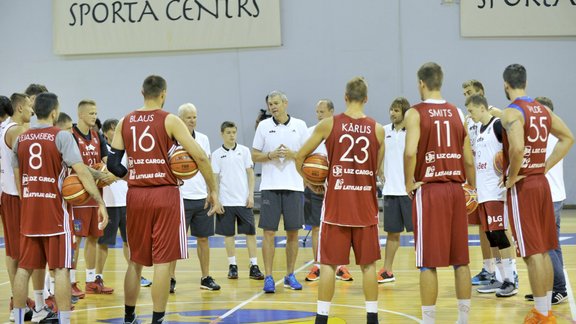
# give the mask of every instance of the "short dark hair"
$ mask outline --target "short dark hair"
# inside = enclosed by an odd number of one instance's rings
[[[553,103],[551,99],[547,97],[537,97],[534,99],[543,105],[547,106],[550,110],[554,111],[554,107]]]
[[[320,98],[319,103],[325,103],[330,111],[333,111],[334,109],[334,102],[333,104],[332,100],[328,99],[321,99]]]
[[[145,99],[152,99],[157,98],[161,95],[162,91],[167,90],[167,84],[164,78],[156,75],[149,75],[144,81],[142,87],[142,91]]]
[[[221,133],[223,133],[224,132],[226,128],[237,128],[237,127],[234,122],[228,121],[224,121],[221,125]]]
[[[473,79],[463,82],[462,87],[462,88],[466,88],[470,86],[474,88],[477,92],[482,91],[482,93],[486,93],[485,92],[483,85],[480,81]]]
[[[5,96],[0,96],[0,117],[4,118],[7,116],[12,116],[14,112],[12,104],[9,98]]]
[[[58,98],[56,94],[48,92],[40,93],[36,98],[34,106],[34,110],[36,114],[38,119],[47,119],[51,112],[57,109],[59,105]]]
[[[63,112],[60,112],[60,113],[57,120],[57,124],[63,124],[68,122],[72,122],[72,118],[67,114]]]
[[[519,64],[512,64],[507,66],[503,73],[503,77],[505,82],[513,89],[525,89],[526,86],[527,74],[525,67]]]
[[[49,91],[48,90],[46,87],[46,86],[39,84],[35,84],[33,83],[28,86],[25,91],[25,94],[29,96],[35,96],[41,93],[45,93]]]
[[[479,94],[475,94],[468,97],[465,102],[465,106],[467,106],[471,104],[476,105],[481,105],[488,109],[488,106],[487,99],[483,96]]]
[[[422,65],[418,71],[417,76],[419,80],[423,81],[427,88],[432,91],[436,90],[440,90],[442,85],[443,79],[443,74],[441,66],[434,62],[429,62]]]
[[[406,98],[402,97],[398,97],[394,99],[390,106],[390,109],[395,108],[400,108],[402,112],[403,117],[404,116],[406,112],[410,107],[410,103],[409,102]]]
[[[108,131],[113,129],[114,128],[118,125],[119,121],[118,119],[106,119],[102,125],[102,132],[108,132]]]
[[[26,98],[28,98],[28,95],[20,93],[13,93],[10,98],[11,103],[13,108],[23,103]]]
[[[367,98],[368,92],[368,88],[367,83],[363,77],[359,76],[360,77],[355,77],[348,82],[346,86],[345,95],[348,99],[349,102],[364,102]]]

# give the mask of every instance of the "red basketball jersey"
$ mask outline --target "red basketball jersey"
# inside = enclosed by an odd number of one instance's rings
[[[354,119],[344,114],[334,115],[334,121],[332,131],[325,141],[331,171],[328,176],[328,181],[323,210],[323,221],[332,224],[346,226],[368,226],[378,224],[378,212],[376,178],[378,167],[378,153],[380,145],[376,136],[376,122],[371,118],[367,117]]]
[[[457,108],[453,105],[444,101],[441,103],[422,102],[412,107],[420,114],[420,136],[417,151],[417,159],[415,173],[415,180],[426,182],[455,182],[464,183],[465,177],[463,158],[463,150],[464,140],[466,135],[463,123]]]
[[[61,192],[62,184],[68,169],[62,158],[61,154],[56,145],[56,136],[60,129],[53,127],[31,129],[20,135],[18,139],[18,146],[17,151],[22,189],[21,220],[21,234],[29,236],[44,236],[71,233],[72,225],[72,220],[67,208],[67,203],[63,200]]]
[[[549,132],[551,128],[551,117],[549,111],[540,103],[528,97],[520,97],[513,102],[507,107],[517,109],[522,112],[524,119],[524,151],[523,160],[519,175],[528,175],[543,174],[545,169],[546,149]],[[509,142],[505,130],[503,133],[503,149],[505,158],[504,169],[507,170],[509,163],[508,153],[509,149]]]
[[[81,132],[74,126],[72,133],[75,138],[79,148],[84,164],[91,167],[97,163],[102,162],[101,146],[98,133],[90,128],[89,132],[90,136],[90,140],[87,140]],[[97,202],[91,197],[86,203],[79,207],[74,208],[96,207],[98,206]],[[104,190],[99,189],[101,196],[103,191]]]
[[[128,158],[128,186],[144,187],[149,186],[177,185],[178,181],[174,174],[171,171],[169,164],[169,152],[175,148],[175,141],[168,136],[165,126],[165,119],[170,114],[162,110],[155,110],[151,111],[134,111],[126,116],[123,121],[122,133]]]

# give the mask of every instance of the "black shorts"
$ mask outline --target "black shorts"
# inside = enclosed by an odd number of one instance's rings
[[[277,231],[279,224],[281,215],[283,215],[284,224],[284,228],[286,231],[302,229],[302,226],[304,222],[303,209],[304,200],[303,196],[303,192],[288,190],[261,190],[261,200],[262,200],[260,213],[259,228],[266,230]]]
[[[184,199],[185,216],[186,226],[186,231],[190,230],[190,235],[197,237],[208,237],[213,236],[215,232],[214,223],[214,217],[207,215],[209,208],[204,208],[205,203],[205,199],[194,200]]]
[[[304,224],[315,227],[319,227],[320,225],[321,214],[324,196],[324,195],[315,193],[311,190],[309,188],[305,188],[304,195]]]
[[[103,231],[103,235],[98,238],[98,244],[115,245],[118,230],[119,228],[122,240],[125,244],[127,242],[126,231],[126,207],[107,207],[109,219],[108,223],[106,227]]]
[[[224,206],[224,214],[216,216],[216,234],[227,236],[234,236],[236,233],[236,223],[237,225],[237,234],[256,235],[254,216],[252,209],[241,206]]]
[[[405,196],[384,196],[383,202],[384,218],[384,231],[392,233],[398,233],[403,232],[405,228],[407,232],[413,232],[412,209],[412,201],[407,195]]]

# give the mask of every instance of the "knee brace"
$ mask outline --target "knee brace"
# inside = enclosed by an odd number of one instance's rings
[[[496,230],[498,231],[486,232],[491,247],[496,247],[500,250],[510,247],[511,245],[506,235],[505,230]]]

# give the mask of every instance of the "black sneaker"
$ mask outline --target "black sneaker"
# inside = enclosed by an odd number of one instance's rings
[[[175,294],[176,280],[173,278],[171,278],[170,281],[170,288],[169,292],[173,294],[174,292]]]
[[[249,275],[250,279],[259,280],[264,280],[264,274],[262,273],[261,272],[258,266],[259,265],[251,265],[250,268]]]
[[[561,303],[567,299],[568,297],[567,292],[553,292],[551,297],[552,301],[551,300],[552,305],[556,305]]]
[[[534,297],[533,294],[528,294],[524,296],[525,300],[528,301],[534,301]]]
[[[228,279],[238,279],[238,269],[237,265],[230,264],[229,266]]]
[[[212,291],[215,290],[220,290],[221,287],[217,284],[211,276],[207,276],[207,277],[201,279],[201,283],[200,288]]]

